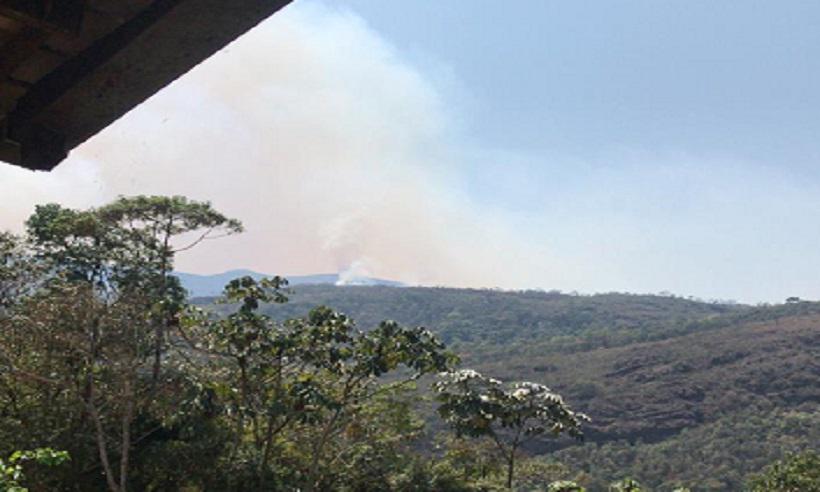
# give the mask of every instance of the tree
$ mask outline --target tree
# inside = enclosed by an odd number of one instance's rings
[[[797,454],[793,454],[769,466],[766,470],[750,479],[749,487],[752,492],[820,492],[820,454],[814,451],[807,451]]]
[[[171,273],[175,255],[209,238],[241,231],[241,224],[213,210],[208,203],[190,201],[182,197],[139,197],[121,198],[108,205],[87,210],[73,210],[54,204],[39,206],[27,222],[27,242],[21,246],[4,236],[1,279],[5,286],[16,286],[15,278],[25,271],[24,265],[34,265],[38,278],[27,277],[23,295],[17,294],[13,311],[1,319],[4,337],[0,341],[0,362],[8,375],[23,384],[14,389],[33,388],[29,393],[45,413],[55,398],[69,407],[72,402],[78,403],[89,422],[108,487],[112,492],[124,492],[127,488],[132,445],[146,436],[132,436],[134,421],[166,404],[165,411],[174,410],[173,399],[179,395],[180,378],[173,373],[162,374],[162,361],[168,347],[168,328],[174,326],[185,303],[185,293]],[[195,235],[186,245],[175,245],[176,239]]]
[[[154,383],[158,381],[167,328],[178,313],[185,296],[176,278],[170,276],[175,255],[192,248],[203,241],[241,232],[243,227],[238,220],[228,218],[211,207],[210,203],[193,201],[181,196],[136,196],[122,197],[102,207],[81,211],[64,208],[57,204],[40,205],[26,223],[29,238],[41,258],[71,280],[86,281],[96,288],[101,296],[108,298],[140,291],[156,300],[152,310],[154,330],[152,378]],[[188,239],[182,244],[174,244],[178,238]]]
[[[4,315],[8,309],[30,286],[29,280],[26,275],[28,268],[28,259],[22,245],[21,239],[9,233],[0,232],[0,316]]]
[[[624,479],[611,483],[609,489],[612,492],[641,492],[641,487],[640,483],[636,480],[629,478],[624,478]]]
[[[298,433],[298,441],[290,446],[298,449],[304,460],[287,468],[299,472],[297,479],[305,490],[327,489],[340,477],[338,471],[346,461],[357,459],[361,450],[356,444],[363,441],[374,444],[385,440],[373,438],[389,436],[391,432],[383,426],[371,431],[369,427],[378,423],[370,409],[374,405],[384,405],[423,375],[450,369],[456,359],[432,333],[423,328],[405,328],[388,320],[368,332],[358,331],[351,319],[326,307],[314,308],[307,316],[278,323],[257,311],[264,302],[286,302],[284,278],[256,280],[247,276],[230,282],[225,289],[225,302],[239,303],[237,309],[225,318],[213,319],[204,312],[192,310],[182,325],[183,334],[194,350],[209,354],[201,384],[224,405],[226,418],[234,429],[235,440],[229,453],[237,463],[248,457],[255,471],[255,487],[264,487],[277,443],[288,432]]]
[[[8,373],[26,386],[30,386],[43,397],[37,405],[48,407],[55,400],[68,405],[77,402],[91,425],[91,434],[95,437],[99,459],[110,489],[114,491],[126,491],[130,453],[133,440],[131,434],[132,425],[138,413],[158,404],[142,374],[147,371],[152,338],[148,318],[150,299],[134,294],[111,301],[102,301],[88,284],[56,281],[47,289],[27,299],[15,310],[15,314],[6,327],[0,350],[0,356]],[[112,462],[112,451],[119,455],[119,467]],[[116,437],[117,445],[112,445],[112,435]]]
[[[570,480],[559,480],[551,483],[547,488],[547,492],[585,492],[586,490],[584,487],[580,486],[575,482]]]
[[[438,409],[439,415],[455,430],[456,434],[472,437],[488,437],[493,441],[507,465],[506,483],[508,488],[512,488],[516,456],[520,446],[530,439],[547,434],[557,435],[565,433],[578,439],[582,438],[581,423],[589,420],[585,414],[572,412],[561,397],[545,386],[529,382],[514,383],[509,389],[496,379],[488,378],[473,370],[465,369],[443,374],[441,380],[437,381],[434,386],[440,405]]]
[[[64,451],[58,451],[48,448],[40,448],[30,451],[16,451],[9,456],[6,460],[0,459],[0,492],[28,492],[28,489],[21,485],[26,479],[23,468],[23,464],[27,462],[37,463],[46,466],[56,466],[61,464],[69,459],[68,453]]]
[[[501,470],[496,454],[496,450],[493,444],[487,440],[477,442],[464,437],[455,436],[450,433],[443,433],[440,438],[444,451],[440,461],[457,471],[462,478],[469,481],[485,481],[491,476],[497,475]]]

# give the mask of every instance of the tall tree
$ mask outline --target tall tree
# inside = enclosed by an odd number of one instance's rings
[[[759,474],[752,476],[749,482],[749,489],[753,492],[820,492],[820,454],[812,449],[801,453],[792,454],[770,465]]]
[[[40,448],[30,451],[15,451],[6,459],[0,459],[0,492],[28,492],[29,489],[22,485],[26,480],[23,465],[27,463],[34,463],[49,466],[56,466],[61,464],[69,459],[68,453],[61,451],[56,451],[49,448]]]
[[[152,379],[155,384],[158,380],[167,329],[178,313],[185,297],[177,279],[170,275],[176,254],[194,247],[203,241],[241,232],[243,227],[238,220],[228,218],[212,208],[211,203],[192,201],[180,196],[136,196],[122,197],[111,203],[95,209],[80,211],[64,208],[56,204],[38,206],[33,216],[27,222],[28,236],[41,257],[71,279],[88,281],[106,298],[137,291],[149,293],[155,301],[152,311],[154,331]]]
[[[109,490],[123,492],[127,489],[131,449],[135,439],[132,435],[133,424],[138,415],[156,408],[163,398],[174,396],[176,383],[173,374],[162,375],[162,361],[168,345],[168,328],[174,325],[185,303],[185,294],[172,272],[175,255],[207,239],[241,231],[241,224],[215,211],[208,203],[191,201],[181,197],[137,197],[119,199],[108,205],[87,210],[73,210],[54,204],[39,206],[27,223],[27,239],[29,263],[37,266],[43,276],[38,288],[32,288],[4,322],[4,336],[0,342],[0,359],[10,375],[27,384],[48,388],[43,394],[77,401],[91,424],[100,461]],[[118,467],[112,460],[118,456]]]

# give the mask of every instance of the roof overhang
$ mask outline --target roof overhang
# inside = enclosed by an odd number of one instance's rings
[[[62,161],[71,150],[107,126],[178,77],[287,4],[292,0],[0,0],[0,160],[35,170],[50,170]]]

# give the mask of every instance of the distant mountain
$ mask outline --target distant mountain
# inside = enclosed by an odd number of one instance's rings
[[[193,274],[182,272],[175,272],[175,274],[192,297],[210,297],[220,295],[225,284],[238,277],[247,276],[257,279],[274,276],[245,269],[237,269],[222,273],[210,275]],[[399,287],[404,286],[401,282],[367,277],[346,278],[342,281],[339,274],[316,274],[314,275],[292,276],[286,277],[291,285],[346,285],[369,286],[373,285]]]

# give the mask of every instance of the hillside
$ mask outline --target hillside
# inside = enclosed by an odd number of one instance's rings
[[[820,443],[820,366],[816,357],[820,348],[820,315],[780,318],[777,323],[751,322],[665,340],[578,353],[526,358],[511,366],[497,360],[474,364],[502,377],[544,380],[594,418],[587,431],[588,444],[560,451],[556,458],[603,477],[629,472],[647,484],[667,491],[674,485],[693,485],[709,476],[715,490],[739,490],[746,474],[757,470],[786,452]]]
[[[803,449],[820,442],[820,364],[820,305],[808,303],[761,307],[707,303],[666,296],[611,294],[584,296],[537,292],[513,292],[432,288],[341,287],[314,285],[294,287],[289,304],[265,307],[267,312],[278,319],[302,315],[313,306],[323,303],[349,314],[365,329],[388,317],[405,324],[429,326],[462,355],[464,364],[505,380],[533,380],[547,384],[566,396],[574,407],[591,415],[586,444],[579,446],[562,441],[552,448],[543,444],[529,448],[534,455],[557,451],[553,456],[575,470],[583,470],[591,490],[600,490],[606,478],[619,474],[636,476],[657,491],[710,479],[708,490],[739,490],[746,475],[790,450]]]
[[[535,343],[545,348],[574,351],[588,349],[594,346],[608,346],[664,336],[669,333],[689,330],[692,321],[710,320],[724,314],[745,312],[750,309],[744,306],[700,302],[674,297],[614,293],[583,296],[551,292],[529,291],[517,292],[493,290],[415,287],[399,288],[369,286],[298,285],[291,288],[290,303],[266,307],[267,314],[279,319],[301,316],[314,306],[327,305],[352,316],[362,328],[372,327],[383,319],[393,319],[403,324],[429,326],[448,344],[479,350],[486,345],[492,351],[509,350],[519,344],[531,348]],[[209,299],[199,299],[204,304]]]
[[[799,408],[820,400],[820,388],[817,384],[820,373],[816,350],[820,345],[820,315],[784,318],[777,325],[764,322],[754,322],[652,342],[638,343],[622,347],[598,349],[569,355],[556,354],[546,357],[531,356],[526,359],[528,367],[520,363],[511,366],[501,362],[480,361],[481,365],[502,378],[523,377],[549,380],[553,386],[596,417],[590,437],[595,440],[622,438],[656,441],[690,427],[717,419],[726,413],[753,408]]]

